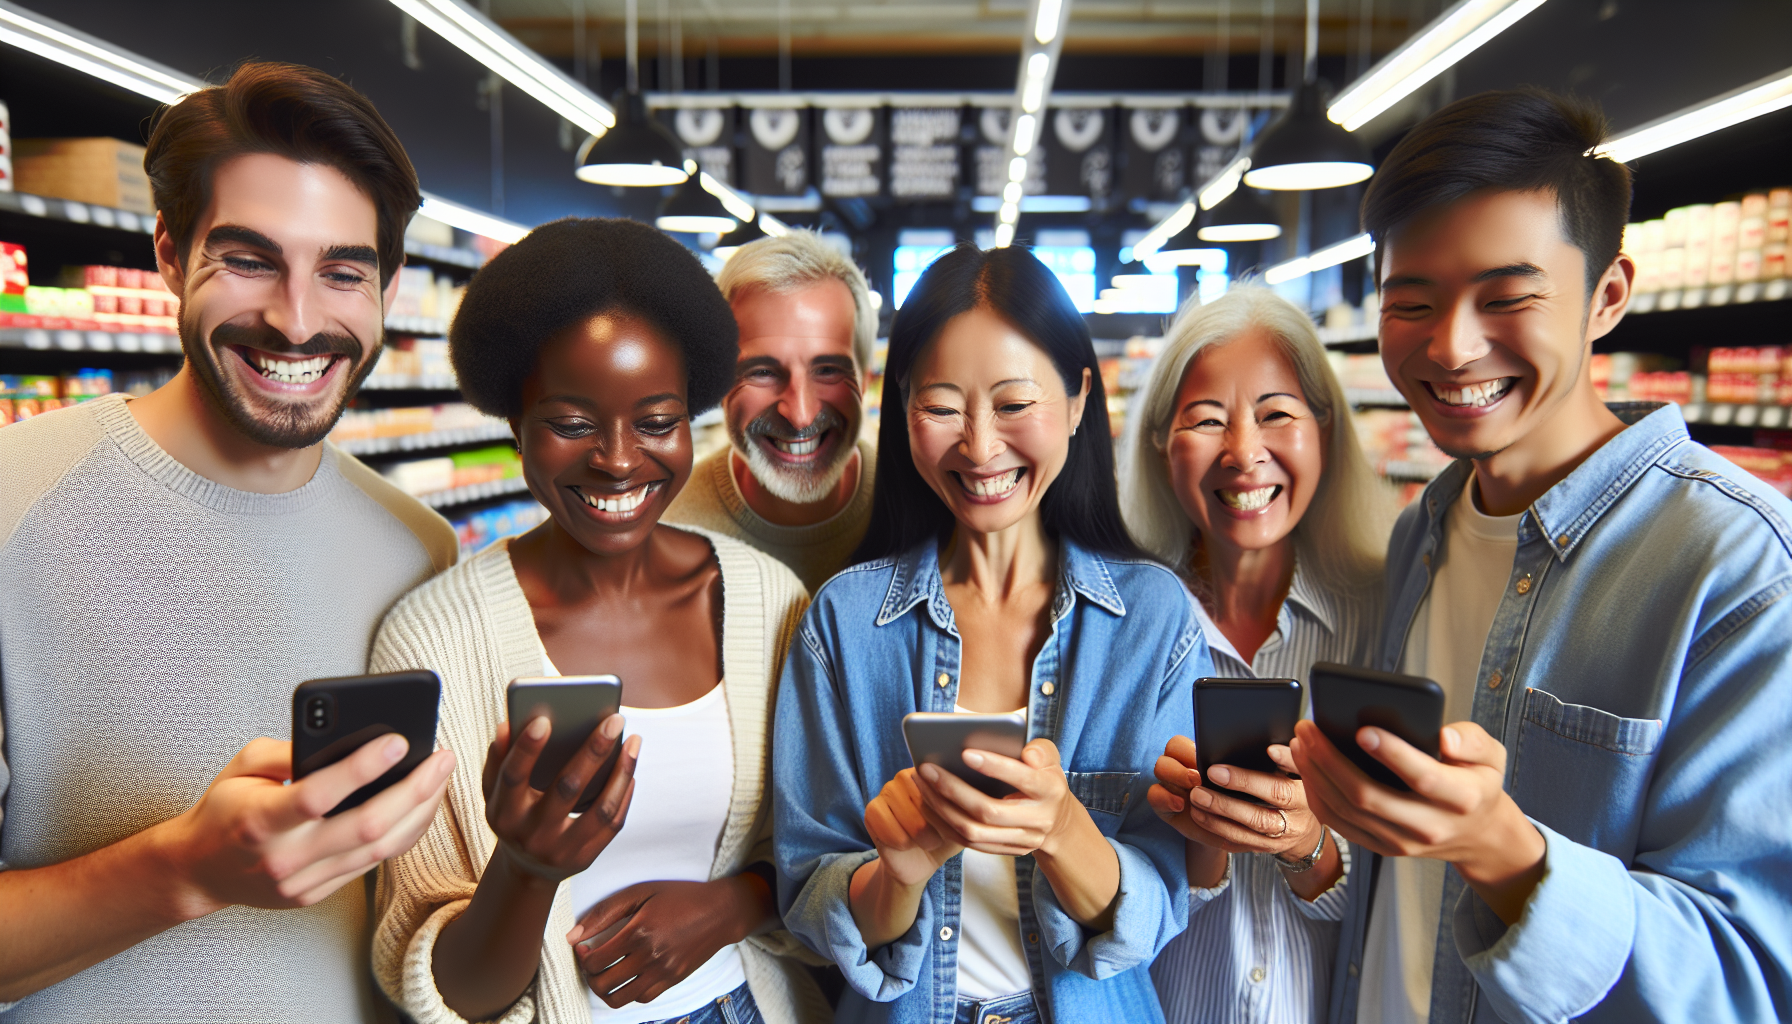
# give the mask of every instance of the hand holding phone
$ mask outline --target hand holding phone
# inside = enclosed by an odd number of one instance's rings
[[[1437,683],[1427,679],[1319,661],[1311,670],[1314,722],[1336,748],[1373,780],[1399,791],[1411,791],[1407,783],[1382,762],[1360,747],[1357,732],[1366,725],[1380,728],[1431,757],[1439,757],[1438,739],[1444,713],[1444,695]]]
[[[619,708],[620,684],[614,677],[560,677],[514,681],[508,695],[512,720],[501,726],[489,749],[483,775],[487,821],[499,841],[500,852],[521,872],[556,883],[587,868],[622,828],[633,793],[633,775],[640,745],[639,737],[622,738],[624,723],[620,714],[605,708]],[[544,760],[565,755],[557,771],[537,772]],[[554,755],[547,753],[556,738],[555,717],[561,723]]]
[[[408,742],[406,753],[389,770],[345,798],[325,815],[332,816],[360,805],[404,777],[425,760],[434,748],[441,686],[437,674],[427,669],[389,673],[308,680],[295,688],[292,699],[292,778],[296,781],[337,762],[378,737],[396,733]]]

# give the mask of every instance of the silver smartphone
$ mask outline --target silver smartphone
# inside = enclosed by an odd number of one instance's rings
[[[1012,787],[965,765],[961,753],[967,749],[977,749],[1019,759],[1026,742],[1027,725],[1024,713],[993,714],[917,712],[904,715],[902,727],[912,760],[916,767],[931,763],[951,773],[987,795],[1000,798],[1016,791]]]
[[[551,726],[550,737],[535,764],[529,781],[532,788],[544,792],[555,782],[563,768],[604,719],[621,711],[622,682],[616,675],[529,677],[512,680],[507,690],[507,709],[513,741],[534,717],[547,716]],[[579,814],[591,806],[607,782],[620,754],[621,746],[618,742],[571,810]]]

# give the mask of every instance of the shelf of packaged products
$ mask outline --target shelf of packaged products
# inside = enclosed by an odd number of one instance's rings
[[[179,340],[175,335],[156,332],[142,333],[84,329],[31,327],[0,327],[0,348],[16,348],[40,351],[58,351],[115,352],[180,354],[181,349]]]
[[[1633,296],[1628,312],[1632,314],[1675,311],[1680,309],[1711,308],[1767,302],[1784,301],[1792,297],[1792,279],[1779,278],[1768,281],[1700,288],[1693,288],[1638,294]]]
[[[149,234],[153,234],[156,217],[152,214],[144,214],[75,201],[41,196],[25,193],[0,191],[0,209],[45,219]]]
[[[386,437],[354,438],[336,442],[338,448],[357,457],[413,452],[482,442],[507,440],[512,437],[508,423],[495,422],[490,424]]]
[[[522,477],[512,477],[415,495],[416,499],[433,508],[439,509],[503,496],[527,493],[527,484]]]
[[[445,335],[447,328],[447,322],[441,318],[418,316],[396,316],[388,318],[385,325],[388,332],[422,336],[437,337]]]
[[[1682,413],[1687,423],[1769,429],[1785,429],[1792,424],[1792,407],[1777,405],[1745,404],[1713,402],[1694,402],[1680,405]]]
[[[427,374],[419,375],[397,374],[371,374],[362,384],[361,390],[458,391],[458,382],[452,374]]]

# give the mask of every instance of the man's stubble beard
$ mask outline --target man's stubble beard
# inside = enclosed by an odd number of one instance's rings
[[[730,430],[732,445],[744,458],[752,475],[761,487],[783,501],[801,505],[816,504],[830,496],[838,486],[857,447],[857,437],[848,436],[851,424],[831,407],[824,405],[822,414],[810,429],[819,424],[825,430],[837,430],[840,436],[836,452],[829,463],[805,469],[793,469],[775,462],[756,439],[776,423],[789,428],[774,411],[769,410],[743,428]],[[775,434],[784,440],[789,433],[807,433],[784,430]]]
[[[179,321],[183,352],[204,397],[217,413],[239,433],[256,444],[286,449],[304,449],[325,440],[377,361],[364,357],[361,342],[349,335],[316,334],[301,346],[294,347],[270,328],[239,328],[224,324],[214,328],[209,342],[201,338],[196,324],[189,324],[183,307]],[[226,376],[222,361],[239,357],[225,347],[246,342],[272,333],[278,342],[266,347],[270,351],[285,349],[299,355],[341,354],[358,369],[334,399],[325,397],[318,403],[270,402],[274,409],[271,419],[258,416],[250,400]]]

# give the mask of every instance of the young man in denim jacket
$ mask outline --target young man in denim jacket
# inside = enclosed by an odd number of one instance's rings
[[[1379,667],[1437,678],[1447,695],[1438,761],[1377,728],[1359,729],[1357,743],[1411,784],[1410,794],[1371,782],[1309,723],[1301,723],[1292,750],[1317,812],[1364,853],[1345,918],[1331,1015],[1334,1022],[1775,1021],[1792,1015],[1792,579],[1792,504],[1687,436],[1677,409],[1601,403],[1589,375],[1590,347],[1622,319],[1636,270],[1619,248],[1631,196],[1628,169],[1590,154],[1605,132],[1598,112],[1543,92],[1486,93],[1451,104],[1415,128],[1391,153],[1364,196],[1364,222],[1376,240],[1383,363],[1440,448],[1458,458],[1401,517],[1388,557],[1389,607]]]

